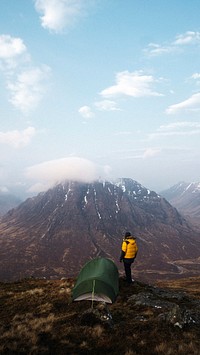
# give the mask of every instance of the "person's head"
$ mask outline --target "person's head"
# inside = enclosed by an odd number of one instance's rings
[[[130,232],[126,232],[125,234],[125,238],[127,238],[131,237],[131,233]]]

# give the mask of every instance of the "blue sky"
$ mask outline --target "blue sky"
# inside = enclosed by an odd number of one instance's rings
[[[0,191],[12,191],[18,188],[25,189],[28,194],[35,194],[48,188],[53,184],[67,178],[83,181],[92,181],[99,178],[111,180],[120,177],[133,178],[148,188],[158,192],[182,181],[191,182],[200,180],[200,118],[200,26],[199,22],[200,4],[199,0],[150,0],[0,0],[0,101],[1,105],[0,132]]]

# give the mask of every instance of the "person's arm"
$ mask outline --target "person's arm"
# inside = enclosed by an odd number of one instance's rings
[[[120,262],[124,259],[125,253],[123,250],[121,251]]]
[[[123,240],[121,254],[120,258],[120,262],[123,260],[126,253],[126,250],[127,246],[125,242]]]

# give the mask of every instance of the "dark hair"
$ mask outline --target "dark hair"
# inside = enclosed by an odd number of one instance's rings
[[[126,232],[125,235],[125,237],[130,237],[131,235],[131,233],[130,232]]]

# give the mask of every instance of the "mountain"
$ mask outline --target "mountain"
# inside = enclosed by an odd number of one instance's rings
[[[89,184],[74,182],[66,182],[58,185],[44,193],[27,200],[1,218],[0,229],[0,280],[14,280],[30,276],[51,278],[68,277],[77,275],[84,263],[90,259],[99,256],[112,258],[116,262],[121,272],[124,266],[118,262],[120,253],[122,238],[125,231],[129,230],[136,236],[139,249],[138,255],[134,265],[134,275],[139,276],[144,280],[195,275],[199,273],[199,266],[200,244],[199,236],[179,213],[162,197],[155,192],[151,191],[132,179],[120,179],[115,184],[110,182],[97,182]]]
[[[161,195],[164,197],[183,214],[192,218],[196,219],[200,217],[200,183],[191,183],[181,182],[177,184],[166,190],[161,192]]]
[[[16,196],[6,192],[1,192],[0,190],[0,216],[2,216],[9,211],[9,210],[14,208],[18,206],[22,201],[17,197]]]

